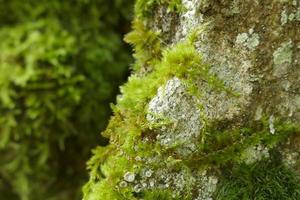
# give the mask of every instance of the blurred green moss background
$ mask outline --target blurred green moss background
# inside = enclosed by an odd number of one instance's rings
[[[90,150],[98,144],[105,144],[105,140],[99,134],[107,122],[110,112],[109,103],[113,101],[120,85],[126,78],[128,67],[131,62],[130,50],[122,41],[123,35],[128,32],[132,15],[133,0],[0,0],[0,200],[75,200],[81,198],[81,187],[86,179],[85,163],[90,156]]]

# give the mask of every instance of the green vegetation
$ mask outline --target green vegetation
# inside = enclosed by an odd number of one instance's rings
[[[179,13],[183,11],[184,9],[184,7],[181,0],[137,0],[135,6],[135,16],[138,18],[143,19],[152,15],[157,7],[161,5],[166,5],[168,13],[169,12],[174,12]]]
[[[151,128],[149,124],[146,120],[147,108],[147,104],[156,93],[157,89],[169,79],[175,76],[191,81],[198,76],[207,75],[206,65],[201,65],[201,58],[192,43],[188,41],[180,43],[174,47],[162,50],[162,56],[153,61],[152,72],[143,77],[132,75],[129,79],[128,83],[121,87],[122,96],[118,100],[117,105],[113,106],[114,114],[106,130],[103,135],[110,138],[110,146],[100,151],[96,150],[94,155],[88,164],[90,171],[90,181],[84,186],[84,199],[99,199],[111,198],[115,195],[121,195],[120,199],[128,199],[133,198],[131,189],[113,192],[110,196],[102,196],[109,194],[99,192],[103,190],[108,191],[108,187],[114,188],[119,182],[125,172],[138,168],[140,166],[134,162],[134,159],[128,159],[124,156],[120,156],[120,151],[125,153],[129,156],[135,156],[136,152],[132,149],[134,145],[139,145],[139,149],[143,149],[146,151],[139,151],[139,155],[144,156],[150,156],[160,151],[160,147],[149,144],[144,144],[140,143],[142,135],[148,134],[152,134]],[[135,44],[136,41],[132,41],[132,35],[125,38],[136,45],[136,49],[142,52],[143,48],[148,48],[141,44]],[[149,38],[149,31],[140,31],[140,33],[146,35],[140,35],[141,38]],[[107,159],[103,159],[104,155],[109,155]],[[152,49],[146,49],[146,54]],[[153,148],[157,151],[148,151]],[[153,37],[152,41],[158,40]],[[190,88],[194,87],[191,83]],[[102,178],[99,174],[103,174]],[[142,43],[145,41],[139,41]]]
[[[47,199],[56,200],[79,199],[81,185],[85,178],[85,164],[91,148],[100,142],[105,144],[105,140],[100,138],[97,133],[103,128],[110,113],[108,103],[113,101],[118,86],[124,79],[127,68],[131,60],[128,49],[122,42],[122,35],[128,31],[128,22],[131,17],[131,3],[123,0],[117,0],[112,3],[104,0],[95,1],[87,0],[62,1],[58,0],[50,1],[43,0],[39,1],[30,0],[25,2],[17,0],[6,1],[0,0],[0,119],[0,199],[11,199],[34,200]]]
[[[86,165],[89,171],[89,181],[83,186],[83,200],[187,200],[210,197],[217,187],[214,197],[218,200],[245,199],[282,199],[296,200],[300,194],[300,181],[298,176],[282,162],[278,147],[290,138],[298,138],[300,131],[299,124],[272,119],[272,132],[268,115],[261,120],[232,126],[231,123],[206,120],[202,105],[198,105],[201,122],[200,134],[185,140],[196,146],[186,154],[180,154],[182,142],[177,142],[169,146],[162,145],[157,139],[163,127],[171,130],[178,125],[176,121],[154,113],[149,113],[149,103],[157,93],[158,89],[177,76],[195,101],[195,105],[202,96],[202,91],[196,83],[202,82],[212,90],[218,92],[226,92],[231,98],[239,98],[239,94],[226,87],[223,82],[210,72],[210,65],[203,62],[202,58],[195,46],[200,31],[205,31],[207,24],[192,30],[186,39],[168,46],[162,40],[163,36],[161,32],[151,30],[147,22],[157,9],[177,15],[185,10],[180,0],[137,0],[135,6],[136,18],[133,22],[133,31],[125,36],[125,41],[133,46],[135,62],[133,66],[133,73],[126,84],[121,87],[121,94],[117,99],[116,105],[112,104],[113,114],[106,129],[100,138],[96,133],[104,128],[107,117],[111,114],[107,104],[112,101],[118,86],[122,81],[131,60],[127,48],[122,42],[122,36],[127,30],[127,23],[130,18],[130,3],[124,0],[108,1],[103,0],[39,1],[30,0],[25,3],[18,0],[5,1],[0,0],[0,152],[0,198],[28,200],[57,200],[80,199],[81,185],[85,180],[84,168],[90,149],[97,144],[103,144],[92,151],[93,155]],[[255,157],[257,152],[251,152],[251,148],[261,145],[267,155]],[[158,122],[150,122],[147,118],[148,113],[158,118]],[[247,163],[245,158],[252,156],[255,163]],[[106,147],[107,141],[104,137],[109,138],[109,143]]]
[[[291,200],[295,200],[299,199],[300,193],[300,180],[298,176],[285,166],[273,157],[272,160],[263,160],[254,164],[250,165],[246,165],[244,164],[235,166],[232,168],[227,168],[223,174],[223,178],[217,191],[215,195],[215,200],[239,200],[237,199],[246,200],[254,199],[265,200],[270,199]],[[278,154],[275,156],[280,157]]]
[[[132,27],[133,29],[134,30],[125,36],[125,41],[128,43],[133,45],[135,53],[133,55],[136,61],[133,68],[136,71],[143,69],[141,68],[148,69],[146,68],[151,68],[151,65],[155,65],[155,61],[157,61],[161,56],[161,44],[159,38],[159,33],[152,32],[152,31],[147,29],[143,23],[139,20],[135,20]]]
[[[267,196],[263,194],[274,188],[265,188],[257,193],[260,199],[269,199],[266,197],[282,197],[289,196],[292,191],[298,192],[299,180],[290,170],[283,167],[282,163],[278,166],[271,164],[262,164],[264,171],[269,167],[274,167],[265,175],[258,171],[258,177],[253,177],[255,169],[260,167],[261,163],[247,166],[242,158],[247,148],[262,144],[272,151],[289,138],[300,133],[299,125],[278,120],[274,125],[277,134],[271,134],[268,120],[264,119],[254,124],[245,124],[235,127],[226,127],[226,122],[217,122],[217,124],[207,121],[204,117],[205,126],[201,131],[201,138],[196,138],[199,147],[195,153],[186,158],[182,158],[176,154],[176,146],[172,149],[166,149],[156,141],[156,129],[163,125],[172,126],[176,123],[164,118],[162,123],[150,124],[146,118],[148,111],[148,103],[156,95],[158,88],[174,77],[179,78],[187,87],[190,94],[197,98],[201,98],[201,92],[194,83],[199,79],[203,80],[214,90],[227,93],[237,98],[240,96],[230,89],[226,88],[222,81],[209,72],[210,66],[202,61],[202,57],[195,48],[194,43],[201,28],[191,32],[186,40],[170,46],[164,46],[161,40],[161,32],[154,32],[143,22],[156,6],[170,2],[140,0],[136,2],[136,19],[133,25],[134,30],[126,36],[125,40],[134,46],[136,62],[134,66],[135,72],[121,89],[122,94],[118,99],[117,104],[113,105],[114,115],[111,119],[107,128],[102,134],[110,139],[110,146],[96,149],[88,165],[90,172],[90,180],[83,188],[84,200],[100,200],[104,199],[129,200],[135,200],[141,198],[149,200],[164,199],[182,199],[198,188],[190,182],[183,186],[185,190],[179,198],[170,190],[157,187],[139,192],[135,191],[136,183],[124,182],[124,175],[129,172],[135,175],[137,179],[142,180],[140,173],[144,168],[150,167],[154,170],[165,169],[176,171],[187,169],[187,178],[204,169],[208,169],[214,174],[225,173],[224,167],[233,166],[238,169],[245,167],[246,172],[244,176],[249,176],[252,186],[255,180],[262,176],[262,184],[266,183],[270,178],[274,178],[274,184],[278,183],[278,177],[287,181],[274,187],[281,189],[277,194]],[[218,194],[216,194],[219,199],[231,199],[230,192],[228,198],[221,193],[228,188],[222,189],[227,185],[226,181],[232,181],[233,186],[227,187],[234,192],[238,186],[232,178],[236,176],[236,170],[218,185]],[[157,159],[150,164],[138,158]],[[259,191],[253,186],[245,195]],[[278,176],[272,177],[276,170],[280,172]],[[288,188],[285,183],[291,184]],[[246,178],[246,184],[250,181]],[[237,193],[237,197],[243,198]],[[203,106],[199,105],[200,111]]]
[[[230,162],[241,162],[241,158],[244,151],[249,147],[261,144],[265,145],[271,149],[277,146],[282,142],[287,140],[290,137],[296,136],[300,134],[300,129],[299,125],[291,123],[283,123],[278,121],[275,124],[277,132],[276,134],[270,134],[268,123],[265,119],[260,122],[253,124],[249,125],[249,127],[240,127],[236,129],[223,130],[219,130],[215,127],[211,128],[207,128],[206,133],[206,138],[205,143],[199,146],[200,153],[193,155],[186,161],[188,166],[193,167],[194,163],[200,163],[203,165],[211,166],[209,165],[222,166]]]
[[[145,192],[144,196],[143,194],[143,198],[146,200],[159,200],[157,199],[162,200],[189,200],[192,198],[184,198],[176,196],[174,196],[172,195],[172,191],[167,190],[163,190],[155,189],[155,190],[147,192]]]

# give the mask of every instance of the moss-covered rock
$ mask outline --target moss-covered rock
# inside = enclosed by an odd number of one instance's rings
[[[299,23],[295,21],[281,24],[281,13],[283,9],[296,10],[300,7],[299,2],[259,1],[209,1],[183,0],[177,4],[184,9],[168,9],[172,1],[137,1],[136,21],[143,26],[134,26],[134,30],[125,39],[135,47],[137,68],[123,87],[114,110],[114,115],[103,135],[110,137],[110,145],[96,152],[89,162],[90,179],[83,189],[85,200],[120,199],[140,200],[175,199],[199,200],[226,199],[297,199],[300,191],[299,166],[299,141],[300,134],[299,111],[299,50]],[[138,32],[141,38],[152,38],[149,46],[136,38]],[[143,8],[152,15],[141,15]]]

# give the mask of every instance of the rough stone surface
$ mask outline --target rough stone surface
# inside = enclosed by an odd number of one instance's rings
[[[181,154],[185,155],[192,152],[196,149],[197,138],[199,137],[201,128],[203,126],[200,117],[200,111],[196,104],[195,100],[192,96],[188,94],[185,86],[179,79],[175,77],[167,82],[166,85],[159,88],[157,94],[149,103],[149,113],[146,118],[152,123],[159,123],[165,121],[166,124],[159,128],[156,138],[161,145],[166,147],[179,146],[178,151]]]

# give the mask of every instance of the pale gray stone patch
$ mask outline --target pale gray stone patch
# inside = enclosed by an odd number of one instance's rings
[[[208,176],[206,175],[206,171],[204,171],[200,177],[199,180],[200,184],[198,185],[200,186],[198,190],[198,195],[196,199],[194,200],[213,200],[213,195],[216,190],[218,181],[218,178],[214,176]]]
[[[178,26],[179,30],[177,32],[175,37],[177,41],[184,40],[188,34],[201,24],[203,22],[203,18],[202,14],[198,11],[200,0],[182,0],[182,4],[183,4],[185,8],[185,12],[180,15],[180,25]]]
[[[297,0],[293,0],[292,5],[295,6],[297,5]]]
[[[210,85],[206,83],[199,81],[199,90],[201,93],[201,99],[199,99],[199,103],[204,106],[203,107],[205,115],[208,119],[232,119],[243,111],[243,108],[247,106],[249,102],[249,98],[252,93],[253,89],[253,85],[251,82],[251,78],[249,75],[249,71],[252,66],[251,62],[248,60],[243,60],[240,65],[237,65],[227,57],[219,56],[216,55],[216,59],[218,60],[218,64],[211,65],[210,72],[211,74],[216,76],[220,81],[224,83],[224,87],[230,89],[236,93],[241,95],[238,97],[234,96],[225,91],[216,90],[213,85]],[[231,55],[230,54],[229,49],[224,48],[224,53]]]
[[[200,119],[200,111],[197,106],[195,97],[191,96],[187,91],[186,86],[176,77],[166,82],[166,85],[159,88],[157,94],[149,103],[148,109],[147,120],[152,124],[156,124],[162,121],[166,120],[170,122],[170,124],[163,125],[157,129],[158,134],[156,138],[159,143],[163,146],[167,148],[177,146],[177,152],[183,155],[188,154],[196,150],[196,145],[203,125]]]

